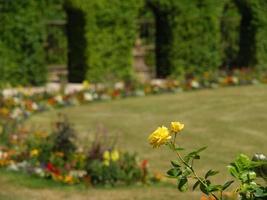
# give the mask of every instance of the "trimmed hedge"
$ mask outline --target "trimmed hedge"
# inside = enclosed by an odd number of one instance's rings
[[[46,80],[46,68],[44,60],[44,48],[43,48],[45,36],[44,28],[43,10],[43,6],[34,0],[28,0],[24,1],[18,0],[6,0],[1,3],[1,11],[0,16],[1,20],[0,33],[0,40],[2,44],[0,48],[1,56],[0,54],[1,59],[5,59],[6,55],[10,58],[5,60],[4,66],[1,65],[0,67],[6,69],[3,77],[9,77],[6,82],[18,84],[31,84],[38,85],[44,83]],[[13,69],[15,64],[15,69]],[[1,79],[3,80],[7,78]]]
[[[142,2],[138,0],[129,0],[125,1],[119,0],[113,0],[112,3],[108,0],[95,0],[89,2],[85,0],[73,0],[66,3],[69,8],[79,9],[85,13],[86,23],[84,28],[85,32],[86,51],[82,45],[74,47],[70,42],[70,52],[74,52],[79,48],[83,49],[79,52],[86,55],[78,55],[81,59],[86,58],[86,70],[85,77],[91,81],[95,82],[100,81],[114,81],[124,79],[129,79],[132,75],[132,50],[136,36],[137,26],[135,22],[138,14],[138,11]],[[77,71],[82,61],[78,59],[76,63],[72,63],[76,58],[68,57],[71,58],[69,68],[71,72],[74,67]],[[81,72],[85,71],[80,66]],[[74,36],[73,42],[74,44],[76,38]],[[79,29],[79,27],[75,27],[75,29]],[[78,75],[80,72],[76,72]],[[74,28],[72,31],[75,32]]]
[[[55,18],[67,20],[66,35],[68,42],[68,51],[64,42],[58,42],[68,55],[69,80],[73,82],[80,82],[84,79],[94,82],[102,81],[111,82],[122,79],[127,80],[134,77],[133,68],[133,59],[132,50],[138,34],[138,19],[140,12],[145,6],[154,13],[156,25],[156,35],[155,48],[157,70],[157,77],[176,76],[183,76],[189,74],[201,74],[206,71],[213,71],[221,67],[256,67],[256,69],[267,69],[267,2],[263,0],[191,0],[189,4],[187,0],[115,0],[111,1],[107,0],[41,0],[37,1],[33,0],[5,0],[1,7],[0,20],[0,57],[5,57],[5,69],[12,69],[10,73],[5,71],[6,75],[0,78],[2,82],[8,80],[12,83],[27,84],[43,84],[46,79],[46,64],[51,61],[57,61],[56,57],[46,57],[44,45],[48,34],[52,35],[60,41],[64,32],[48,30],[46,21]],[[66,57],[63,52],[62,57],[58,56],[58,62],[66,62]],[[19,79],[9,74],[16,74]],[[237,32],[240,28],[241,33]]]

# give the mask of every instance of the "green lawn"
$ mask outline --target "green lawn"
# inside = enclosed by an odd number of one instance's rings
[[[179,137],[179,143],[186,148],[197,148],[208,144],[208,148],[202,155],[202,160],[197,163],[200,173],[211,168],[219,169],[221,173],[215,178],[220,184],[229,177],[226,168],[227,164],[233,160],[235,156],[242,152],[251,155],[258,152],[267,153],[267,86],[256,86],[236,87],[171,94],[126,99],[67,108],[35,115],[27,123],[33,126],[38,126],[47,129],[56,118],[57,112],[65,113],[74,124],[79,133],[80,144],[88,144],[94,136],[95,131],[100,124],[105,126],[111,136],[118,137],[118,148],[125,150],[138,152],[141,158],[149,159],[151,169],[164,173],[169,165],[168,161],[174,156],[164,149],[152,149],[147,142],[147,137],[157,126],[177,120],[185,123],[185,130]],[[72,187],[51,187],[47,186],[35,188],[30,187],[22,183],[18,183],[12,175],[5,175],[0,171],[0,199],[52,199],[93,199],[100,200],[105,199],[120,200],[124,199],[131,200],[151,199],[155,200],[166,199],[179,199],[183,200],[200,199],[198,192],[181,194],[171,186],[162,186],[144,187],[136,186],[128,188],[104,189],[87,189]]]

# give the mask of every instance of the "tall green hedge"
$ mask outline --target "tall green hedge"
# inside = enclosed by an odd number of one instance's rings
[[[230,67],[239,66],[255,67],[267,70],[267,2],[263,0],[189,0],[140,0],[40,0],[3,0],[0,6],[0,59],[1,70],[5,75],[0,78],[2,82],[7,82],[23,84],[43,84],[46,80],[46,65],[51,61],[68,62],[69,80],[79,82],[85,79],[95,82],[101,81],[108,82],[123,79],[129,79],[133,77],[133,57],[132,50],[138,34],[138,20],[141,10],[145,7],[153,12],[155,18],[156,36],[155,42],[156,48],[155,52],[156,56],[157,74],[160,78],[171,75],[200,74],[205,71],[215,70],[226,65]],[[47,56],[46,49],[47,38],[49,34],[58,40],[57,44],[67,53],[62,53],[61,57],[53,53]],[[65,28],[66,33],[58,31],[52,31],[47,26],[47,21],[53,19],[60,19],[68,21]],[[68,40],[68,48],[63,42]],[[63,37],[67,38],[61,41]]]
[[[1,59],[5,59],[5,55],[9,57],[1,67],[6,69],[3,77],[9,77],[7,82],[19,84],[31,84],[38,85],[44,83],[46,80],[46,67],[44,64],[44,47],[43,49],[45,34],[43,26],[44,22],[42,13],[44,9],[36,0],[27,0],[23,1],[19,0],[6,0],[1,3],[2,10],[0,14],[1,21],[0,32],[0,40],[2,44],[0,48],[1,56],[0,54]],[[14,65],[16,65],[15,69],[13,71]]]
[[[119,0],[113,0],[112,2],[108,0],[96,0],[92,1],[80,0],[72,0],[66,4],[70,13],[72,9],[79,9],[85,13],[86,23],[84,29],[85,30],[86,50],[78,51],[86,55],[80,55],[80,58],[86,58],[86,70],[85,77],[91,81],[112,81],[122,79],[129,79],[132,75],[132,50],[136,36],[136,20],[138,15],[138,11],[142,2],[138,0],[129,0],[125,1]],[[77,64],[71,62],[76,58],[70,58],[73,60],[69,60],[70,66],[69,65],[70,70],[78,70],[79,65],[81,67],[81,61],[77,59]],[[70,44],[69,52],[77,50],[80,48],[83,49],[82,44],[76,44],[73,50],[70,48],[74,45]],[[74,31],[80,27],[78,27],[72,30]]]
[[[257,66],[262,68],[266,67],[267,50],[264,35],[267,29],[265,25],[267,17],[266,11],[267,7],[265,1],[261,0],[191,0],[189,4],[187,0],[148,0],[132,1],[115,0],[111,2],[106,0],[91,1],[79,0],[71,0],[72,4],[77,6],[86,14],[85,37],[87,47],[85,51],[86,63],[85,78],[95,81],[103,81],[132,77],[132,64],[133,58],[132,53],[133,45],[138,34],[138,18],[141,8],[145,6],[154,13],[156,24],[156,70],[158,77],[165,77],[169,75],[201,74],[206,71],[216,70],[222,66],[229,65],[229,67],[240,66]],[[235,8],[224,11],[229,4]],[[227,29],[226,33],[223,32],[223,27]],[[79,70],[79,64],[75,69]],[[222,19],[226,20],[224,25]]]

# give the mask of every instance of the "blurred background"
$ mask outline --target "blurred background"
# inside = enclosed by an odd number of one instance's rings
[[[177,120],[185,123],[185,130],[179,137],[179,144],[188,149],[198,148],[208,146],[201,160],[196,163],[200,174],[214,167],[221,172],[213,179],[221,184],[231,178],[226,167],[240,153],[247,154],[250,158],[256,153],[266,153],[267,149],[266,99],[267,69],[267,1],[263,0],[90,0],[0,0],[0,161],[0,199],[119,199],[200,199],[202,195],[198,191],[182,193],[176,190],[175,182],[166,178],[165,174],[174,156],[165,149],[154,150],[148,145],[147,137],[157,127]],[[112,168],[105,169],[106,154],[111,163],[118,150],[119,154],[117,169],[127,174],[116,177]],[[233,187],[227,191],[225,199],[236,198],[232,195]],[[78,169],[88,174],[81,177],[73,175]],[[46,133],[40,138],[35,138],[37,132]],[[84,158],[78,166],[78,157],[81,153]],[[137,153],[127,158],[126,152]],[[92,165],[96,159],[100,165]],[[126,166],[133,171],[125,172]]]

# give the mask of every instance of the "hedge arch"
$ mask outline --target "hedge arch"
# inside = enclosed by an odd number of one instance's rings
[[[253,19],[255,19],[251,6],[243,1],[233,0],[229,0],[224,6],[221,22],[222,45],[223,51],[223,66],[228,67],[226,68],[245,67],[252,66],[256,64],[255,55],[256,37],[256,33],[257,29],[253,24]]]
[[[171,73],[171,64],[169,59],[165,59],[170,57],[170,48],[172,40],[172,34],[170,22],[168,19],[168,12],[162,10],[158,7],[151,3],[149,4],[148,2],[148,5],[153,12],[155,17],[155,28],[156,32],[155,37],[155,41],[156,71],[156,77],[159,78],[164,78],[168,77]]]
[[[71,82],[81,82],[86,79],[85,78],[86,73],[88,69],[86,69],[86,54],[87,42],[85,37],[86,35],[85,27],[86,25],[86,18],[84,13],[81,9],[69,7],[66,4],[65,9],[67,17],[66,30],[66,34],[68,46],[67,56],[68,62],[67,61],[68,75],[68,80]]]
[[[141,9],[139,18],[140,22],[140,29],[138,34],[141,40],[143,45],[146,52],[145,63],[149,68],[154,68],[152,69],[153,75],[157,78],[164,78],[168,77],[171,73],[170,64],[166,59],[170,56],[170,51],[169,47],[171,44],[171,28],[168,20],[166,16],[168,13],[163,11],[151,2],[145,2],[143,7]]]
[[[223,10],[221,20],[221,25],[223,60],[222,65],[228,65],[229,68],[242,67],[253,67],[259,69],[267,69],[267,64],[266,60],[267,56],[267,41],[266,37],[263,37],[264,33],[266,34],[267,28],[267,24],[266,20],[267,16],[267,2],[260,0],[227,0],[223,6]],[[227,23],[227,19],[231,18],[236,19],[235,27],[231,27],[232,23]],[[226,25],[228,28],[227,32],[224,31],[222,25]],[[226,19],[226,22],[222,21]]]

